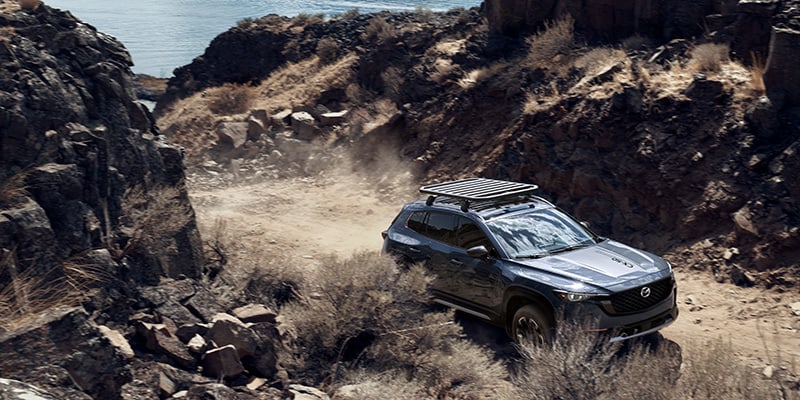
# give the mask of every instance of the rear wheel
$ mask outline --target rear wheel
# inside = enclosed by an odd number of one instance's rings
[[[512,321],[512,338],[519,346],[526,347],[532,347],[541,346],[552,341],[553,331],[552,324],[546,314],[534,305],[526,305],[517,310]]]

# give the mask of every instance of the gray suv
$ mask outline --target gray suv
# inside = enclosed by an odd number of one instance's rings
[[[677,289],[671,265],[660,257],[594,234],[587,227],[543,198],[533,195],[536,185],[479,178],[472,178],[421,187],[420,192],[429,197],[405,205],[384,234],[383,252],[395,255],[403,263],[423,263],[435,277],[431,290],[434,301],[486,320],[505,328],[512,339],[523,345],[544,343],[551,340],[558,321],[571,320],[591,324],[589,330],[607,333],[611,342],[649,334],[667,326],[677,318]]]

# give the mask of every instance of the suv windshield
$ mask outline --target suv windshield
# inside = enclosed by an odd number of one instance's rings
[[[596,243],[595,237],[579,223],[562,212],[554,208],[533,210],[525,213],[514,214],[488,222],[487,225],[502,247],[511,258],[535,258],[590,245]]]

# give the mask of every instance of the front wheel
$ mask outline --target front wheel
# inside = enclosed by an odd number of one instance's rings
[[[546,314],[534,305],[526,305],[516,311],[512,324],[512,337],[516,344],[522,347],[535,347],[544,345],[552,340],[553,332],[552,324]]]

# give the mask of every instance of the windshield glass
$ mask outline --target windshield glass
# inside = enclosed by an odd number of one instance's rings
[[[557,209],[550,208],[524,213],[516,214],[490,221],[487,225],[500,244],[511,258],[539,257],[558,252],[595,244],[594,236],[575,220]]]

